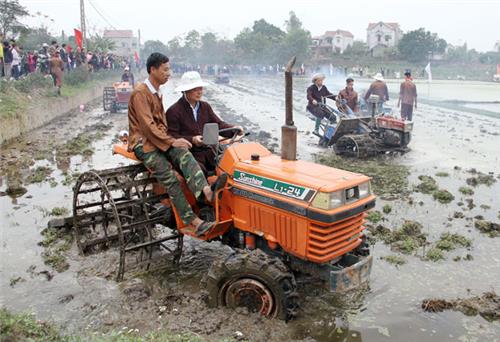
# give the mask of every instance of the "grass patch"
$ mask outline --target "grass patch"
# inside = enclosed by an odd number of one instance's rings
[[[64,179],[61,182],[62,185],[67,186],[72,186],[76,181],[81,174],[80,172],[74,172],[66,171],[62,174],[64,175]]]
[[[64,216],[68,214],[69,212],[69,210],[67,208],[63,207],[53,207],[50,213],[51,216]]]
[[[479,185],[484,185],[489,186],[493,185],[496,181],[495,177],[491,174],[486,174],[479,172],[478,172],[476,176],[470,177],[466,179],[466,183],[471,186],[475,187]]]
[[[458,247],[463,247],[468,248],[472,246],[472,241],[464,236],[459,234],[446,232],[441,235],[439,240],[436,244],[436,247],[442,250],[449,251],[456,249]]]
[[[7,119],[16,118],[19,113],[24,111],[28,108],[29,100],[26,96],[22,96],[13,92],[9,92],[3,93],[0,92],[0,119]]]
[[[383,216],[381,212],[376,210],[369,211],[366,217],[367,220],[373,223],[377,223],[383,219]]]
[[[474,224],[475,228],[479,230],[482,233],[486,234],[490,237],[494,238],[500,236],[500,224],[492,222],[485,220],[476,220]]]
[[[430,194],[439,189],[436,181],[433,177],[424,175],[421,175],[417,178],[422,182],[416,186],[415,189],[422,193],[426,194]]]
[[[45,264],[60,272],[66,271],[69,267],[65,254],[71,247],[73,240],[73,235],[61,229],[51,228],[47,228],[42,231],[43,240],[37,244],[45,248],[42,254],[42,258]]]
[[[474,194],[474,190],[470,187],[466,186],[462,186],[457,190],[460,190],[458,191],[464,195],[469,195],[469,196]]]
[[[380,195],[384,194],[401,196],[408,194],[408,181],[409,171],[406,166],[396,164],[383,158],[379,158],[365,159],[361,160],[352,158],[344,158],[334,154],[326,155],[316,156],[316,162],[329,166],[357,173],[360,173],[372,177],[372,187],[375,194]]]
[[[427,241],[426,236],[422,231],[422,225],[415,221],[410,220],[406,220],[401,227],[394,231],[393,231],[390,242],[393,250],[399,251],[405,254],[410,254],[414,252],[419,248],[423,246]]]
[[[389,255],[387,256],[382,256],[381,259],[387,261],[387,262],[396,266],[400,266],[406,263],[406,259],[404,257],[397,255]]]
[[[1,341],[45,341],[49,342],[56,341],[65,341],[56,328],[49,324],[35,320],[34,316],[30,314],[13,314],[4,309],[0,309],[0,336],[2,337]]]
[[[429,249],[427,253],[426,254],[426,260],[429,260],[435,262],[445,259],[444,254],[442,250],[434,247],[434,248]]]
[[[440,189],[433,192],[433,198],[441,203],[445,203],[443,204],[449,203],[454,200],[454,197],[449,191]]]
[[[411,254],[421,247],[425,245],[427,241],[426,235],[422,231],[422,225],[416,221],[406,220],[401,227],[393,231],[381,225],[376,227],[368,226],[368,229],[375,240],[381,240],[385,243],[391,245],[391,249],[405,254]]]
[[[101,124],[98,124],[86,127],[85,131],[79,134],[75,137],[66,142],[65,144],[57,148],[56,154],[58,158],[70,157],[76,155],[91,156],[94,152],[92,145],[95,141],[102,139],[104,137],[104,133],[111,127],[111,125]]]
[[[44,166],[40,166],[31,171],[30,174],[27,179],[28,183],[39,183],[43,182],[49,177],[53,170],[49,167]]]
[[[385,204],[382,209],[383,213],[385,214],[389,214],[392,210],[392,209],[391,205],[387,204]]]
[[[432,194],[434,199],[439,201],[439,202],[444,204],[449,203],[454,200],[454,196],[447,190],[439,189],[436,181],[433,177],[425,175],[421,175],[417,178],[421,181],[417,186],[416,185],[414,189],[424,194]]]
[[[449,177],[449,173],[447,172],[440,171],[442,172],[437,172],[435,175],[435,176],[440,177]]]
[[[56,97],[56,90],[53,84],[52,77],[36,72],[15,81],[8,81],[0,80],[0,119],[17,118],[31,106],[36,103],[36,99]],[[104,71],[93,73],[88,73],[83,67],[72,71],[71,73],[65,73],[61,90],[62,97],[70,97],[79,96],[85,90],[93,87],[105,80],[113,81],[120,77],[120,71]]]
[[[145,334],[141,334],[133,332],[119,331],[114,331],[105,334],[101,333],[94,333],[91,335],[80,336],[74,335],[63,335],[56,326],[50,323],[37,320],[33,314],[26,313],[14,314],[3,308],[0,311],[0,331],[1,341],[9,342],[26,341],[53,342],[74,342],[78,341],[95,342],[201,342],[205,340],[201,337],[190,333],[174,333],[167,331],[156,331]],[[222,341],[235,341],[232,339],[223,339]]]

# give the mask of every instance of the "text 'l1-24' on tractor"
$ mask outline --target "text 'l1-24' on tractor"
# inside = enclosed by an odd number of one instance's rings
[[[329,290],[339,293],[364,286],[368,283],[373,259],[365,241],[364,226],[366,212],[375,206],[375,197],[371,191],[370,180],[367,176],[296,159],[296,128],[293,123],[292,104],[292,69],[295,58],[289,62],[285,72],[286,86],[286,121],[282,128],[282,156],[275,155],[258,143],[238,140],[236,129],[233,138],[220,142],[218,124],[208,124],[204,127],[203,142],[214,149],[217,159],[217,175],[228,174],[228,180],[224,187],[217,191],[214,203],[201,203],[195,199],[180,176],[186,198],[200,218],[216,222],[215,226],[203,236],[197,236],[194,228],[184,225],[165,191],[140,162],[113,169],[85,172],[80,176],[74,189],[73,216],[65,219],[62,224],[73,229],[81,254],[89,254],[117,247],[117,268],[116,277],[118,281],[138,268],[151,271],[158,262],[170,260],[180,267],[185,236],[210,242],[216,241],[231,247],[233,251],[229,256],[211,263],[202,280],[207,304],[214,307],[223,306],[232,308],[245,307],[250,311],[287,320],[297,316],[299,295],[295,277],[305,273],[314,276]],[[127,150],[126,142],[113,146],[113,152],[135,160],[135,155]]]
[[[379,99],[377,95],[371,95],[367,102],[369,107],[369,113],[352,114],[348,114],[342,110],[340,105],[338,110],[324,103],[318,104],[326,115],[322,120],[318,134],[316,134],[319,138],[318,145],[325,147],[333,147],[336,154],[353,157],[362,158],[371,157],[381,153],[392,152],[399,152],[404,153],[408,151],[408,145],[411,139],[411,133],[413,129],[413,122],[400,119],[385,113],[377,113]]]

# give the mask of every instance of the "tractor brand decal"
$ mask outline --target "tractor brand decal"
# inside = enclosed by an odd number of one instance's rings
[[[236,170],[234,172],[234,180],[237,182],[259,188],[290,197],[301,200],[307,201],[313,197],[315,190],[296,185],[291,184],[276,180],[256,175],[242,171]]]
[[[230,190],[236,195],[241,196],[276,208],[288,211],[294,213],[298,215],[305,216],[307,215],[307,208],[303,207],[283,201],[278,200],[258,194],[245,190],[234,187]]]

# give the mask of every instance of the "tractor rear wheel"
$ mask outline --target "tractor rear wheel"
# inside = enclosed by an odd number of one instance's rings
[[[235,252],[224,260],[213,263],[208,272],[202,280],[202,286],[205,290],[207,304],[212,307],[225,306],[230,308],[245,307],[251,312],[258,312],[267,317],[289,320],[296,316],[298,307],[298,295],[294,276],[279,258],[269,256],[261,250]]]

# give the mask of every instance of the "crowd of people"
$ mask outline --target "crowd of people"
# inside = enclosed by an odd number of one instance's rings
[[[87,51],[83,48],[78,47],[75,49],[70,44],[62,43],[60,46],[56,40],[51,41],[51,44],[43,43],[39,50],[24,50],[22,45],[20,45],[13,39],[2,41],[0,49],[0,77],[7,80],[16,80],[35,72],[39,72],[45,75],[51,75],[54,80],[54,84],[57,88],[59,94],[62,84],[64,72],[69,72],[83,65],[87,67],[89,72],[96,72],[102,70],[118,70],[133,65],[140,67],[131,57],[125,57],[117,56],[111,53],[105,53],[98,51]]]

